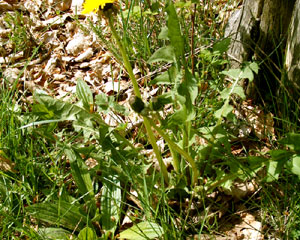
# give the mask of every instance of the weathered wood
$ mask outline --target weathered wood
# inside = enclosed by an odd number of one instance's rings
[[[244,3],[242,8],[234,12],[230,18],[227,27],[225,31],[225,36],[231,38],[231,44],[229,49],[228,54],[232,61],[231,62],[233,67],[239,67],[241,63],[250,59],[254,52],[255,44],[257,40],[258,24],[258,20],[261,14],[261,5],[264,0],[246,0]]]
[[[228,54],[232,61],[231,62],[233,67],[239,67],[242,62],[251,60],[253,58],[260,62],[261,71],[253,83],[248,85],[246,92],[248,96],[257,97],[257,93],[264,92],[263,94],[271,90],[275,94],[280,84],[281,74],[283,67],[283,54],[286,44],[287,36],[293,10],[295,4],[295,0],[245,0],[242,8],[233,14],[229,21],[228,26],[225,32],[225,36],[230,36],[232,40]]]
[[[286,51],[286,55],[285,64],[287,71],[288,78],[292,83],[295,88],[300,92],[300,23],[299,25],[300,17],[300,0],[297,0],[294,9],[290,26],[290,30],[288,36]]]

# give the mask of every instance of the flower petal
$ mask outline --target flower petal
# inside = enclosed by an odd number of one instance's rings
[[[117,0],[85,0],[85,2],[83,4],[83,11],[80,13],[85,14],[92,12],[96,12],[99,8],[103,9],[107,3],[112,3],[116,1]]]

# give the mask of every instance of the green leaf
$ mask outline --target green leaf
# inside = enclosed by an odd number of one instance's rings
[[[249,66],[252,70],[254,72],[257,74],[258,74],[259,68],[258,64],[255,62],[251,62],[249,65]]]
[[[142,222],[138,224],[120,233],[120,234],[119,238],[123,239],[134,240],[144,240],[157,238],[161,237],[163,233],[163,229],[158,224],[150,222]]]
[[[155,78],[149,83],[152,84],[175,84],[176,79],[178,76],[179,75],[176,67],[175,66],[171,66],[168,70]]]
[[[86,82],[82,81],[84,80],[78,79],[80,80],[77,80],[76,90],[76,94],[79,100],[80,100],[83,102],[83,106],[85,109],[85,110],[89,111],[92,109],[93,103],[93,95],[89,87]]]
[[[270,150],[269,153],[274,161],[287,161],[293,154],[292,152],[285,150],[281,149],[277,149],[275,150]]]
[[[152,110],[157,111],[162,110],[165,105],[168,104],[173,103],[172,97],[170,93],[166,93],[166,94],[161,95],[157,97],[153,97],[151,100],[151,104],[150,102],[151,108]]]
[[[77,121],[87,124],[85,125],[93,126],[91,122],[91,120],[96,120],[100,125],[107,126],[98,114],[95,114],[91,113],[87,110],[74,104],[55,99],[49,96],[48,95],[35,93],[34,97],[37,102],[44,105],[48,111],[52,113],[52,118],[56,119],[73,121]]]
[[[120,182],[117,177],[118,176],[111,176],[108,181],[104,181],[103,183],[101,199],[101,216],[102,214],[101,221],[103,230],[108,231],[114,233],[117,227],[119,221],[121,204],[122,199]]]
[[[226,38],[222,40],[217,42],[213,45],[213,52],[217,52],[221,54],[227,51],[229,47],[231,39],[230,38]]]
[[[95,230],[89,227],[85,227],[85,228],[81,230],[78,236],[78,240],[94,240],[98,239],[97,236],[96,232],[94,231]]]
[[[190,70],[185,70],[184,73],[183,81],[179,84],[179,86],[177,90],[178,94],[178,96],[182,96],[184,98],[184,102],[181,102],[182,106],[182,111],[184,111],[183,116],[186,116],[186,121],[193,120],[195,116],[195,111],[194,106],[195,100],[198,95],[198,86],[196,78],[188,71]],[[177,75],[182,76],[181,72]]]
[[[227,88],[222,91],[220,95],[221,98],[225,100],[226,99],[229,97],[230,93],[232,94],[236,94],[243,99],[247,98],[246,97],[244,93],[244,91],[242,87],[240,86],[234,86],[236,87],[232,90],[231,88]]]
[[[244,65],[242,69],[242,73],[240,77],[241,78],[248,78],[251,83],[254,79],[254,75],[253,72],[258,73],[259,67],[257,63],[253,62],[247,62],[242,65]]]
[[[291,149],[292,150],[298,152],[300,152],[300,134],[294,133],[288,133],[286,138],[283,139],[279,141],[280,143],[285,145]]]
[[[171,115],[166,119],[166,126],[169,125],[169,126],[173,125],[177,126],[176,125],[184,124],[187,120],[187,116],[186,107],[185,109],[182,105],[181,108],[177,110]]]
[[[158,37],[158,39],[165,40],[169,40],[168,35],[168,29],[165,25],[164,27],[162,27],[161,31]]]
[[[184,54],[184,40],[181,34],[180,25],[178,17],[173,2],[169,0],[167,3],[166,8],[166,10],[168,14],[167,27],[168,25],[168,36],[170,40],[172,46],[173,46],[177,59]]]
[[[124,106],[119,104],[114,100],[112,102],[111,100],[111,105],[110,105],[112,109],[116,111],[116,112],[121,114],[128,115],[128,111],[127,110]],[[111,97],[113,98],[112,95]]]
[[[0,178],[0,191],[1,197],[3,200],[9,197],[9,193],[8,189],[12,189],[11,182],[8,180],[6,180],[4,181],[5,178]],[[1,160],[1,156],[0,158]]]
[[[260,156],[249,156],[248,158],[248,162],[252,171],[254,172],[258,170],[259,169],[264,166],[264,164],[267,160],[268,159]]]
[[[233,92],[231,92],[236,94],[243,99],[247,98],[246,97],[244,93],[244,91],[243,87],[239,86],[236,86],[233,90]]]
[[[156,77],[152,80],[150,82],[151,85],[156,84],[170,84],[173,82],[170,82],[169,73],[170,72],[166,71],[164,72],[158,76]]]
[[[242,69],[230,69],[227,71],[222,71],[221,73],[225,75],[226,75],[231,78],[236,79],[240,78],[240,75],[242,71],[240,70]]]
[[[180,8],[184,8],[185,4],[185,3],[181,1],[177,1],[175,4],[175,7]]]
[[[129,100],[129,103],[131,107],[135,112],[140,113],[145,109],[145,104],[141,98],[136,96],[132,95]]]
[[[88,168],[79,154],[74,151],[76,150],[70,149],[65,149],[65,153],[69,159],[70,161],[72,176],[79,190],[86,202],[90,201],[94,202],[94,194],[92,181],[90,175],[88,171]],[[97,208],[94,204],[93,209]]]
[[[108,96],[104,93],[102,93],[98,94],[95,98],[95,103],[100,107],[98,108],[102,111],[105,111],[109,109],[109,100]]]
[[[286,162],[289,160],[292,155],[292,153],[288,151],[280,149],[276,149],[278,150],[273,150],[269,151],[269,153],[271,156],[271,157],[270,161],[266,163],[267,171],[268,174],[266,179],[268,182],[273,181],[278,179],[280,174],[282,171]]]
[[[55,225],[70,229],[71,230],[81,230],[86,226],[86,222],[88,218],[86,214],[85,215],[78,205],[63,201],[56,201],[53,203],[40,203],[32,205],[26,208],[27,212],[34,217],[42,221]]]
[[[291,169],[294,174],[296,174],[300,179],[300,156],[298,155],[294,155],[292,159],[292,169]]]
[[[106,123],[105,124],[101,117],[98,113],[91,113],[84,108],[70,103],[55,99],[47,95],[35,93],[34,97],[36,101],[42,105],[44,105],[48,112],[52,113],[46,115],[50,117],[56,121],[67,121],[65,120],[73,121],[73,126],[76,131],[84,130],[83,131],[85,138],[89,138],[91,134],[95,134],[96,131],[94,121],[98,124],[103,127],[108,127]],[[44,113],[37,112],[36,115],[40,115]]]
[[[112,109],[119,113],[124,114],[128,114],[126,113],[126,109],[125,107],[121,105],[116,102],[114,96],[108,96],[104,93],[101,93],[95,97],[95,103],[99,106],[99,110],[105,113],[109,113]]]
[[[225,100],[230,97],[231,88],[225,88],[220,94],[221,99]]]
[[[184,124],[188,121],[191,121],[195,119],[196,115],[196,111],[193,109],[190,111],[188,111],[185,105],[181,105],[179,109],[178,109],[171,115],[170,115],[165,119],[164,120],[162,125],[167,128],[179,128],[177,127]]]
[[[193,1],[183,1],[185,2],[181,1],[175,1],[175,2],[174,6],[178,8],[189,8],[191,6],[192,2]]]
[[[253,72],[257,73],[258,71],[258,65],[255,63],[251,62],[247,62],[242,65],[244,65],[242,69],[230,69],[227,71],[222,71],[221,73],[226,75],[233,79],[237,80],[245,78],[249,79],[249,81],[253,81],[254,77],[254,76]]]
[[[174,50],[172,46],[166,46],[159,49],[155,52],[153,54],[146,63],[150,63],[149,64],[162,61],[166,62],[171,63],[175,61],[175,54]]]
[[[278,168],[278,162],[276,161],[270,161],[269,163],[268,161],[267,168],[267,172],[268,174],[266,180],[268,182],[270,182],[278,179],[280,171],[279,173]]]
[[[227,103],[225,103],[221,108],[214,113],[214,116],[218,119],[222,117],[226,117],[228,114],[232,112],[233,108],[232,106]]]
[[[43,239],[64,240],[69,240],[70,238],[71,233],[68,231],[64,229],[60,228],[39,228],[38,232],[41,237],[42,235]]]
[[[193,104],[194,104],[196,99],[198,95],[198,83],[197,79],[193,76],[189,70],[186,70],[185,73],[184,78],[185,76],[184,82],[181,84],[185,86],[185,91],[186,91],[184,95],[187,96],[188,96],[188,98],[192,105]]]
[[[246,78],[250,80],[248,81],[252,82],[254,79],[254,75],[251,69],[252,68],[249,68],[248,66],[246,67],[242,70],[242,74],[241,72],[240,78]]]
[[[50,119],[54,117],[54,113],[48,110],[46,106],[43,104],[38,104],[38,103],[33,105],[33,110],[34,114],[39,116],[42,119]],[[37,95],[38,94],[35,94],[35,98]]]

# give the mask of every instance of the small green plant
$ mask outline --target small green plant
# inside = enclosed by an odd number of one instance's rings
[[[189,63],[186,58],[185,40],[182,34],[179,20],[172,1],[168,1],[165,8],[168,15],[167,25],[163,28],[158,38],[167,44],[159,49],[148,59],[148,64],[156,64],[163,62],[170,64],[168,70],[155,78],[150,84],[165,86],[171,90],[147,102],[141,99],[140,88],[133,73],[126,49],[115,27],[113,5],[103,8],[103,15],[107,18],[114,39],[122,56],[124,65],[130,77],[135,95],[131,102],[131,106],[143,119],[152,148],[159,163],[161,172],[146,177],[142,158],[118,128],[113,128],[104,123],[96,109],[102,111],[104,106],[113,108],[117,111],[125,111],[122,107],[102,95],[97,96],[95,101],[93,95],[87,84],[79,79],[76,90],[78,102],[74,104],[57,100],[41,93],[35,93],[34,115],[38,116],[38,121],[24,127],[42,124],[38,129],[41,135],[46,137],[61,148],[70,162],[72,176],[79,191],[74,195],[66,192],[66,199],[74,199],[70,202],[58,199],[51,203],[42,203],[33,205],[27,208],[30,214],[43,221],[77,231],[81,234],[102,234],[105,239],[116,232],[122,210],[123,199],[121,186],[130,182],[144,187],[146,181],[148,186],[153,191],[154,185],[158,184],[162,187],[166,186],[171,197],[173,187],[184,194],[190,194],[203,178],[200,174],[201,167],[207,164],[211,166],[212,159],[223,152],[219,149],[222,144],[226,146],[225,153],[230,155],[230,147],[227,136],[222,131],[223,121],[232,111],[229,101],[233,94],[243,97],[243,92],[238,83],[243,78],[253,79],[253,71],[257,72],[256,65],[251,62],[243,69],[224,71],[223,74],[227,75],[233,79],[232,85],[221,93],[221,98],[224,102],[215,114],[215,125],[210,127],[206,133],[208,144],[199,151],[195,150],[194,146],[195,137],[205,135],[195,123],[197,119],[197,113],[196,100],[199,94],[200,78],[190,70]],[[153,130],[157,132],[168,145],[169,151],[172,157],[173,172],[169,173],[163,161],[163,156],[158,148]],[[61,136],[59,141],[51,132],[55,129],[58,123],[71,121],[76,134],[65,141]],[[218,175],[215,182],[204,187],[208,191],[225,182],[238,177],[237,168],[231,169],[231,174],[227,174],[219,168]],[[143,225],[158,230],[162,234],[161,228],[153,223],[153,215],[157,210],[153,210],[146,194],[146,208],[147,222]],[[212,57],[221,59],[229,44],[230,40],[226,39],[214,45]],[[91,157],[97,160],[99,167],[89,171],[84,161]],[[93,182],[100,182],[101,196],[100,202],[101,208],[97,207],[96,192]],[[162,112],[167,104],[172,106],[173,112],[162,117]],[[97,176],[97,169],[101,170],[101,177]],[[83,141],[76,143],[82,137]],[[85,4],[92,4],[87,1]]]
[[[91,111],[91,106],[99,104],[101,110],[103,107],[103,96],[94,102],[91,91],[85,82],[78,80],[76,95],[79,101],[75,104],[53,99],[52,97],[42,94],[36,94],[35,98],[38,104],[34,105],[34,115],[39,116],[39,120],[22,128],[27,128],[30,126],[43,124],[36,131],[50,141],[57,144],[64,152],[70,163],[72,177],[78,189],[77,193],[71,193],[64,189],[62,193],[63,198],[55,199],[50,203],[43,203],[35,204],[27,208],[27,212],[39,220],[67,228],[72,231],[75,230],[79,232],[78,236],[94,234],[101,235],[103,239],[107,239],[114,234],[119,223],[125,195],[122,194],[123,188],[121,184],[126,186],[129,182],[133,183],[137,186],[141,186],[145,180],[148,186],[152,188],[156,182],[151,182],[151,176],[145,177],[144,171],[147,169],[137,151],[128,140],[121,135],[117,129],[113,129],[103,122],[98,112]],[[54,137],[52,132],[56,127],[57,123],[67,121],[71,121],[76,134],[74,137],[69,137],[68,140],[63,140],[66,134],[55,134]],[[143,226],[148,234],[157,236],[158,228],[161,236],[162,230],[158,225],[149,221],[145,221]],[[90,171],[84,162],[91,157],[97,161],[98,165]],[[48,236],[56,232],[72,234],[59,228],[53,229],[41,229]],[[101,190],[101,197],[97,200],[96,193]],[[152,215],[154,210],[150,210],[150,215]],[[77,141],[82,137],[84,141]],[[93,142],[98,144],[91,144],[87,144]],[[145,234],[142,230],[140,234]]]

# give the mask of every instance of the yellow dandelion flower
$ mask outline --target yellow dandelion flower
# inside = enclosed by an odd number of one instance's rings
[[[83,4],[83,9],[82,14],[86,14],[92,12],[97,12],[99,8],[104,9],[105,5],[109,3],[113,3],[117,0],[85,0],[85,2]]]

